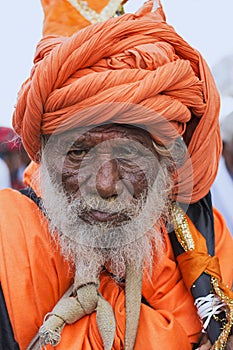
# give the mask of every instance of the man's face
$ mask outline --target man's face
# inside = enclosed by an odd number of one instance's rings
[[[96,127],[87,131],[77,129],[69,131],[54,137],[49,147],[49,153],[50,155],[49,164],[52,174],[58,181],[61,180],[64,191],[70,199],[74,200],[82,197],[88,201],[88,197],[90,206],[79,212],[79,217],[87,223],[107,223],[116,226],[129,220],[131,210],[140,200],[148,194],[148,189],[154,182],[158,171],[159,161],[158,156],[155,151],[152,140],[148,132],[140,128],[129,126],[123,126],[115,124],[110,124]],[[114,208],[123,207],[126,203],[129,210],[114,210]],[[63,163],[59,162],[62,154],[63,158]],[[100,201],[101,205],[96,206],[94,204]]]
[[[109,124],[86,130],[77,129],[55,136],[51,136],[44,147],[40,167],[43,204],[49,221],[51,235],[58,241],[64,255],[74,261],[77,275],[85,277],[98,274],[102,266],[108,266],[117,278],[124,276],[126,263],[129,262],[136,270],[140,269],[142,259],[147,266],[151,266],[155,254],[158,259],[163,251],[163,237],[155,224],[160,220],[168,205],[172,179],[170,175],[170,161],[168,157],[158,156],[150,136],[146,131],[138,128],[113,124]]]

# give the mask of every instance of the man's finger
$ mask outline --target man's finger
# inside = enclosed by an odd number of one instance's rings
[[[233,335],[229,337],[227,343],[226,350],[233,350]]]
[[[211,348],[211,342],[208,340],[210,339],[206,340],[206,342],[200,346],[197,350],[210,350]]]

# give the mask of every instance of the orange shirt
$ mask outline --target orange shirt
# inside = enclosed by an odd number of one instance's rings
[[[49,234],[46,220],[38,208],[30,199],[11,189],[0,191],[0,279],[15,337],[21,349],[25,350],[43,322],[44,315],[50,311],[72,282],[73,278],[73,271],[64,260],[56,247]],[[164,350],[186,350],[191,349],[191,342],[197,341],[201,328],[192,297],[185,286],[176,263],[168,237],[166,237],[166,252],[160,263],[154,270],[150,279],[144,276],[142,293],[151,306],[142,304],[138,331],[135,346],[135,350],[160,348]],[[104,349],[96,326],[95,313],[82,318],[74,324],[65,326],[62,335],[61,343],[54,348],[59,350]],[[125,302],[124,289],[113,281],[109,275],[103,274],[101,278],[100,290],[104,297],[112,305],[115,315],[117,325],[113,349],[119,350],[124,348],[125,313]],[[233,241],[220,215],[216,213],[215,217],[216,237],[216,253],[219,257],[224,282],[232,285],[233,267],[232,255]]]

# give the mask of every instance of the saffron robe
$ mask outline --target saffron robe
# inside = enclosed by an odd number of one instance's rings
[[[73,270],[64,259],[49,234],[47,221],[34,202],[15,190],[5,189],[0,192],[0,280],[15,338],[22,350],[26,349],[33,337],[37,332],[43,321],[44,316],[48,313],[71,284],[73,280]],[[190,344],[197,341],[201,331],[201,325],[190,293],[185,286],[175,260],[168,236],[165,233],[166,247],[165,252],[159,264],[155,264],[152,275],[144,274],[142,294],[151,306],[142,304],[139,324],[135,347],[135,350],[160,348],[164,350],[192,349]],[[96,312],[84,317],[74,324],[65,326],[60,344],[54,348],[58,350],[104,349],[96,324]],[[101,277],[100,291],[105,299],[109,301],[113,308],[117,324],[113,349],[119,350],[124,348],[125,319],[125,302],[124,287],[117,284],[106,272]],[[215,210],[216,254],[220,260],[223,281],[230,286],[233,279],[233,241],[220,214]],[[53,348],[47,345],[48,350]]]

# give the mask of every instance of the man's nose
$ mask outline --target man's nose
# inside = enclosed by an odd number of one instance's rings
[[[101,165],[97,173],[96,178],[96,188],[98,192],[101,197],[106,199],[115,196],[117,196],[120,189],[117,186],[119,183],[120,178],[117,160],[113,159],[109,160],[105,160]]]

